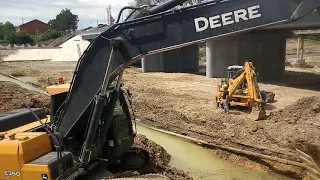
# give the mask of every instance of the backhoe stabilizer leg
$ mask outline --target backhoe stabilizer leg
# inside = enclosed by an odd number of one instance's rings
[[[114,60],[118,49],[119,41],[117,40],[112,40],[112,49],[109,60],[102,86],[101,85],[101,90],[99,94],[95,96],[95,104],[93,113],[91,117],[90,123],[85,143],[83,148],[81,151],[80,162],[85,166],[87,166],[90,156],[96,135],[99,124],[102,111],[105,105],[108,98],[109,98],[109,94],[107,90],[109,84],[111,71],[112,71],[112,66],[113,60]]]

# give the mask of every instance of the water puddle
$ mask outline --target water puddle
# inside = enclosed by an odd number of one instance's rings
[[[204,148],[193,143],[174,136],[163,133],[138,125],[137,126],[137,130],[138,134],[142,134],[151,140],[165,148],[172,157],[170,163],[170,165],[186,172],[195,179],[208,180],[216,179],[223,180],[255,180],[259,179],[270,180],[285,180],[290,179],[274,173],[261,172],[251,169],[237,165],[231,163],[218,157],[212,152]]]

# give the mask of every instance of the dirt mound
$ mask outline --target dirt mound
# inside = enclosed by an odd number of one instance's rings
[[[137,135],[135,139],[135,142],[134,146],[137,146],[148,151],[150,156],[150,162],[148,166],[145,168],[138,171],[140,172],[125,172],[114,175],[112,178],[125,177],[131,177],[143,175],[148,174],[159,174],[174,180],[191,180],[192,178],[182,171],[175,168],[169,166],[168,164],[170,160],[171,156],[168,154],[164,148],[152,141],[146,138],[146,136],[142,135]]]
[[[41,108],[43,107],[48,110],[50,105],[50,97],[46,95],[34,91],[30,91],[25,89],[20,86],[10,82],[6,82],[0,81],[0,105],[1,103],[0,109],[0,113],[1,113],[21,108],[25,108],[25,105],[18,99],[7,99],[10,98],[16,98],[18,97],[23,99],[31,108],[35,108],[37,107]]]
[[[280,110],[271,114],[271,116],[267,119],[278,121],[282,120],[287,121],[295,121],[296,123],[300,122],[304,122],[314,118],[317,116],[320,111],[320,97],[316,97],[314,96],[312,97],[302,98],[295,103],[291,105],[288,106],[282,110]]]
[[[299,100],[295,103],[288,106],[282,110],[272,113],[268,120],[275,123],[277,126],[273,126],[278,133],[274,132],[278,135],[286,138],[288,143],[292,149],[302,146],[309,145],[317,147],[320,149],[320,137],[319,133],[320,127],[320,96],[312,96],[314,97],[303,98]],[[275,137],[276,139],[280,139],[280,137]],[[283,132],[282,136],[279,132]]]

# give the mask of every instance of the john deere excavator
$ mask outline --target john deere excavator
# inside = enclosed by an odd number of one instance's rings
[[[265,104],[268,102],[273,102],[275,94],[273,92],[261,91],[258,84],[257,80],[258,78],[253,65],[252,62],[245,62],[243,66],[229,66],[227,70],[227,78],[223,78],[217,87],[216,95],[216,99],[217,107],[224,107],[222,100],[223,92],[223,88],[227,88],[229,95],[227,101],[230,106],[236,106],[245,107],[251,109],[250,119],[257,120],[265,119],[266,117]]]
[[[125,21],[116,23],[93,40],[78,61],[71,83],[58,85],[47,89],[51,96],[51,111],[50,120],[46,121],[46,117],[41,110],[19,110],[1,115],[0,124],[1,131],[6,131],[1,135],[0,146],[0,179],[21,180],[74,179],[88,172],[97,164],[105,163],[109,166],[123,164],[132,168],[140,168],[146,163],[134,164],[130,155],[136,154],[143,159],[147,159],[142,149],[132,147],[134,135],[132,125],[132,121],[120,84],[124,69],[144,56],[178,48],[205,41],[217,37],[255,30],[273,25],[288,23],[300,19],[320,6],[320,0],[245,0],[211,1],[196,5],[182,8],[174,8],[187,0],[170,0],[160,5],[152,7],[143,6],[139,8],[133,7],[125,7],[120,12],[120,17],[123,10],[132,9],[131,13]]]

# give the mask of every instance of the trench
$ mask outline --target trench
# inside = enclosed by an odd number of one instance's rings
[[[255,180],[259,179],[270,180],[288,180],[289,178],[283,176],[275,173],[258,171],[238,165],[229,162],[225,160],[218,157],[215,153],[196,144],[191,142],[172,135],[166,134],[137,124],[137,133],[144,135],[149,139],[153,141],[163,147],[171,155],[171,159],[169,165],[178,169],[182,170],[188,174],[195,179],[208,180],[216,179],[223,180]]]

